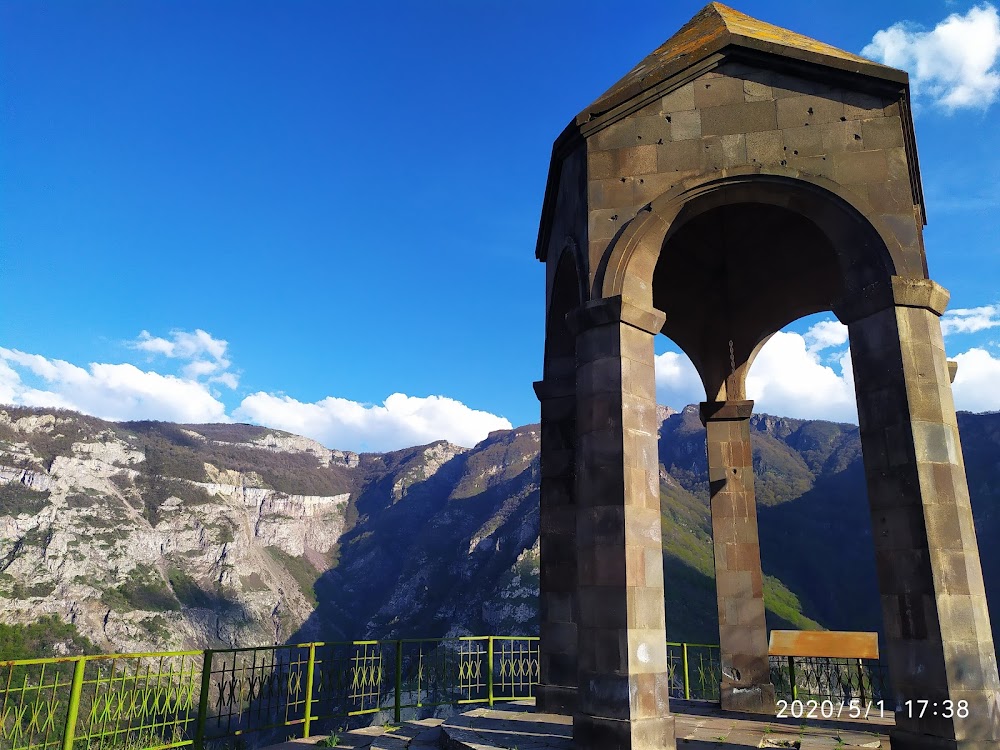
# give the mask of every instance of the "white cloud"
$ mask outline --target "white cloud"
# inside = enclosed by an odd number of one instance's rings
[[[130,364],[91,364],[85,368],[65,361],[0,347],[0,403],[72,409],[111,420],[155,419],[191,423],[232,421],[223,402],[209,388],[215,381],[233,389],[238,385],[233,373],[212,371],[197,358],[187,366],[188,378],[142,370]],[[311,437],[333,448],[373,451],[391,450],[445,439],[468,447],[484,439],[489,432],[512,427],[506,419],[443,396],[413,397],[396,392],[378,406],[330,396],[312,404],[281,394],[259,392],[246,396],[232,415],[237,418]],[[756,411],[791,417],[857,422],[853,375],[845,327],[834,320],[817,321],[805,333],[777,332],[761,349],[748,375],[747,390]],[[952,357],[960,363],[954,389],[956,408],[971,411],[1000,410],[1000,358],[979,347]],[[678,407],[705,400],[703,385],[686,355],[668,352],[655,357],[658,401]],[[946,332],[969,332],[1000,326],[1000,305],[954,310],[943,322]],[[179,339],[157,339],[145,334],[146,350],[180,358],[184,346]],[[205,336],[223,345],[211,355],[225,360],[225,342]]]
[[[751,367],[747,380],[747,397],[755,400],[755,411],[790,417],[858,422],[854,394],[853,377],[848,350],[840,353],[836,369],[820,362],[820,352],[847,343],[847,328],[836,320],[817,321],[805,334],[782,332],[775,333],[761,349]],[[656,356],[655,363],[658,401],[677,408],[704,400],[706,393],[694,367],[685,355],[671,352]]]
[[[130,364],[111,364],[91,363],[87,369],[59,360],[0,347],[0,402],[31,406],[66,408],[111,420],[154,419],[181,422],[211,422],[228,421],[224,404],[213,396],[205,385],[195,381],[149,371],[144,371]],[[45,382],[45,388],[33,387],[23,381],[22,373],[30,373]]]
[[[217,383],[230,389],[238,388],[237,375],[229,370],[228,343],[200,329],[193,332],[173,331],[169,338],[155,337],[145,330],[129,347],[185,362],[177,375],[141,369],[130,364],[91,363],[86,369],[65,361],[0,347],[0,403],[69,409],[115,421],[147,419],[192,423],[232,421],[226,406],[212,386]],[[368,405],[330,396],[316,403],[301,402],[284,395],[260,392],[247,396],[233,413],[241,419],[311,437],[331,447],[372,451],[398,449],[443,439],[470,447],[493,431],[512,428],[508,420],[487,412],[474,410],[456,400],[441,396],[411,397],[398,393],[389,396],[382,405]]]
[[[816,323],[803,335],[808,351],[817,352],[830,347],[841,346],[848,342],[848,328],[837,320],[824,320]]]
[[[11,366],[7,364],[6,360],[0,357],[0,404],[11,404],[16,403],[16,396],[22,385],[19,377],[17,373]]]
[[[857,423],[857,412],[850,349],[836,350],[848,341],[847,328],[835,320],[818,321],[804,333],[777,332],[762,348],[752,366],[747,379],[747,394],[755,403],[755,411],[783,416]],[[1000,410],[1000,359],[983,348],[973,348],[950,358],[960,363],[953,389],[956,409],[975,412]],[[694,367],[683,354],[670,352],[656,357],[658,400],[676,407],[704,400],[704,392]],[[1000,305],[952,310],[941,320],[945,334],[972,332],[1000,326]],[[822,364],[821,353],[830,349],[836,365]]]
[[[193,359],[206,353],[216,360],[224,358],[228,345],[227,340],[215,339],[212,335],[201,329],[197,329],[192,333],[176,330],[171,332],[172,340],[152,336],[148,331],[143,330],[134,345],[140,349],[164,354],[169,357],[178,357],[188,359]]]
[[[810,329],[805,335],[789,332],[776,332],[762,348],[752,365],[747,378],[747,396],[755,401],[755,411],[783,416],[857,423],[857,413],[849,351],[841,354],[837,370],[820,362],[819,351],[831,344],[808,346],[807,341],[815,342],[825,336],[827,340],[836,338],[830,335],[831,327],[820,323]]]
[[[964,309],[956,309],[946,312],[941,318],[942,334],[947,335],[954,333],[970,333],[997,327],[1000,327],[1000,305],[989,305],[980,307]]]
[[[209,379],[209,382],[217,382],[231,389],[237,388],[238,384],[238,380],[237,376],[230,372],[226,372]]]
[[[820,418],[821,410],[798,393],[804,383],[832,401],[830,411],[849,421],[857,422],[853,374],[849,350],[845,350],[839,361],[839,376],[833,368],[821,366],[814,356],[822,347],[811,346],[812,342],[824,340],[834,347],[847,342],[847,327],[836,321],[821,321],[810,328],[803,336],[810,358],[803,358],[800,346],[794,339],[798,334],[781,333],[777,349],[772,347],[773,338],[765,345],[752,368],[747,386],[750,397],[757,399],[760,411],[790,416],[807,415],[811,418]],[[965,352],[949,357],[960,364],[953,388],[956,409],[975,412],[1000,410],[1000,357],[995,357],[983,348],[974,347]],[[1000,327],[1000,304],[953,310],[941,317],[943,334],[970,333]],[[754,396],[755,386],[761,390]],[[839,405],[832,409],[832,402]]]
[[[666,352],[655,357],[655,378],[657,390],[657,401],[679,409],[688,404],[705,401],[705,390],[697,371],[687,356],[682,353]]]
[[[876,33],[871,42],[862,51],[862,55],[910,72],[912,89],[915,95],[928,97],[935,103],[950,111],[960,108],[985,109],[995,101],[1000,91],[1000,72],[996,66],[1000,54],[1000,17],[995,6],[986,3],[972,8],[964,15],[952,14],[930,31],[923,30],[908,22],[900,22]]]
[[[400,393],[391,394],[382,405],[368,405],[340,398],[328,397],[314,403],[304,403],[287,396],[259,392],[246,397],[234,414],[237,418],[310,437],[332,448],[369,451],[393,450],[443,439],[468,447],[484,439],[491,431],[511,428],[511,423],[506,419],[487,412],[474,410],[456,400],[441,396],[413,397]]]
[[[151,336],[148,331],[142,330],[138,339],[134,343],[135,348],[149,352],[161,354],[170,357],[174,357],[175,347],[174,343],[162,338]]]
[[[956,409],[976,412],[1000,410],[1000,357],[994,357],[984,349],[974,348],[951,358],[958,362],[958,369],[953,387]]]
[[[185,376],[192,379],[196,379],[199,377],[210,375],[218,370],[218,365],[213,362],[199,360],[186,365],[182,370]]]
[[[170,338],[154,337],[144,329],[135,341],[131,343],[131,347],[147,352],[190,361],[181,370],[185,378],[195,380],[201,377],[214,376],[211,381],[220,383],[234,389],[239,380],[235,374],[226,372],[232,363],[227,356],[228,341],[215,338],[209,333],[201,329],[197,329],[193,332],[177,330],[171,331]]]

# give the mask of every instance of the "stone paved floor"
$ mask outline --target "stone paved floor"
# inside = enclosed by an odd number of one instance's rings
[[[450,750],[571,750],[572,717],[535,713],[531,700],[489,708],[479,708],[446,720],[430,719],[403,722],[399,729],[386,733],[381,726],[344,733],[336,747],[346,750],[427,750],[439,748]],[[867,721],[782,719],[724,713],[713,705],[695,702],[671,701],[671,709],[676,713],[678,750],[742,750],[746,748],[797,748],[801,750],[849,750],[853,748],[878,748],[889,750],[888,732],[892,725],[892,719],[871,719]],[[320,737],[276,745],[268,750],[295,750],[316,745]]]
[[[335,747],[339,750],[436,750],[442,747],[441,719],[421,719],[402,722],[388,731],[380,725],[350,731],[339,735],[339,740]],[[315,747],[327,737],[318,735],[307,739],[294,740],[269,747],[265,750],[301,750],[306,747]]]

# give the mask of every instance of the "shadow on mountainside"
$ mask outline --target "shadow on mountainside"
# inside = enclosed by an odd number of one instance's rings
[[[440,636],[459,633],[536,634],[537,626],[538,438],[537,425],[495,433],[474,448],[460,452],[442,443],[364,458],[367,474],[352,502],[352,524],[339,543],[339,563],[320,577],[315,586],[320,607],[287,641]],[[857,426],[756,415],[752,422],[759,527],[763,570],[772,580],[768,626],[800,630],[810,618],[831,629],[882,631],[869,508]],[[661,479],[668,633],[671,640],[716,640],[717,625],[703,426],[691,408],[667,418],[661,427],[660,456],[667,472]],[[959,415],[979,540],[1000,534],[1000,487],[994,479],[1000,472],[1000,415]],[[987,544],[981,550],[988,596],[995,602],[1000,564],[1000,547]],[[436,472],[425,468],[437,459]]]
[[[872,533],[872,519],[857,428],[852,426],[839,451],[831,454],[812,488],[792,501],[758,509],[762,562],[764,568],[802,596],[804,607],[830,629],[877,631],[884,636]],[[1000,484],[995,480],[1000,473],[1000,414],[957,414],[988,603],[995,613],[1000,599],[1000,546],[988,543],[1000,534]],[[992,617],[993,639],[997,639],[1000,618]]]
[[[664,572],[666,629],[668,641],[674,642],[717,644],[719,639],[719,626],[715,579],[679,558],[665,552],[664,559]],[[769,607],[766,611],[766,621],[768,629],[801,629],[799,624],[787,620]]]
[[[433,638],[451,634],[537,634],[537,550],[531,551],[538,534],[538,440],[537,425],[496,433],[472,449],[452,455],[454,448],[442,443],[386,454],[373,462],[370,479],[352,502],[356,515],[353,525],[340,540],[338,565],[321,575],[315,586],[319,607],[287,642],[376,638]],[[425,478],[428,455],[444,459],[434,473]]]
[[[862,462],[859,456],[843,470],[829,475],[819,475],[811,488],[793,500],[775,505],[758,507],[758,524],[763,568],[798,593],[804,609],[827,628],[836,630],[883,631],[869,509]]]
[[[838,474],[861,456],[856,427],[824,422],[779,418],[761,414],[751,418],[754,478],[757,501],[768,627],[773,628],[804,629],[818,626],[833,627],[831,620],[844,620],[818,604],[831,596],[843,596],[843,585],[835,591],[819,591],[826,583],[823,555],[803,553],[798,545],[803,542],[805,551],[815,550],[817,544],[808,542],[809,525],[814,515],[823,516],[840,505]],[[696,407],[688,407],[664,420],[660,430],[659,455],[665,473],[661,477],[661,503],[664,519],[663,533],[666,559],[673,557],[707,577],[709,593],[700,592],[699,599],[711,613],[711,632],[717,632],[714,580],[714,559],[704,429]],[[870,527],[866,512],[843,517],[848,526],[860,522]],[[701,633],[709,621],[703,617],[698,629]],[[852,591],[843,606],[852,606]],[[837,541],[825,538],[818,546]],[[874,586],[874,570],[870,581]]]

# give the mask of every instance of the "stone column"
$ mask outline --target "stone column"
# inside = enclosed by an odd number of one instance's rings
[[[653,337],[663,327],[663,313],[638,308],[617,297],[589,302],[570,315],[571,326],[577,334],[577,549],[579,610],[578,631],[578,702],[573,724],[574,746],[580,750],[662,750],[675,747],[674,718],[669,712],[658,464]]]
[[[893,750],[956,749],[995,750],[1000,744],[1000,683],[959,435],[939,319],[949,294],[932,281],[892,277],[891,282],[869,287],[837,307],[838,318],[848,323],[859,410],[859,419],[890,671],[894,694],[895,726],[890,735]],[[919,701],[930,701],[921,718]]]
[[[732,400],[723,402],[705,402],[701,404],[701,418],[706,427],[709,479],[722,669],[721,707],[726,710],[775,714],[775,690],[770,680],[767,629],[765,615],[749,424],[754,401]]]
[[[540,494],[540,603],[539,684],[535,689],[536,711],[550,713],[572,714],[576,704],[577,658],[576,592],[577,588],[575,474],[576,412],[575,378],[540,380],[533,385],[541,403]]]

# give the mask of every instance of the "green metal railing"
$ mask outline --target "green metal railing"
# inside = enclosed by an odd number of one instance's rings
[[[667,642],[667,668],[670,685],[670,697],[688,700],[701,700],[718,701],[720,697],[721,669],[720,650],[719,645]]]
[[[415,639],[337,643],[319,643],[248,649],[206,651],[195,743],[271,729],[301,725],[302,737],[309,737],[315,722],[391,711],[395,721],[399,721],[403,710],[448,705],[483,703],[530,698],[539,675],[537,637],[476,636],[450,639]]]
[[[181,747],[192,743],[183,736],[196,719],[194,698],[204,656],[202,651],[188,651],[26,660],[0,663],[0,747],[4,750],[60,750],[126,748],[130,745],[164,748]]]
[[[476,636],[459,638],[315,643],[256,648],[75,657],[0,662],[0,750],[157,750],[190,746],[200,750],[245,735],[290,728],[301,738],[313,735],[316,723],[386,712],[399,722],[403,711],[449,704],[486,704],[532,697],[540,674],[537,637]]]
[[[0,750],[162,750],[189,746],[201,750],[246,735],[290,730],[303,739],[316,733],[316,724],[383,713],[399,723],[404,712],[443,705],[486,704],[533,697],[539,678],[539,649],[536,637],[473,636],[460,638],[314,643],[254,648],[90,656],[0,662]],[[771,677],[779,698],[877,701],[889,695],[886,669],[879,661],[834,659],[771,657]],[[721,678],[720,650],[716,644],[667,643],[667,663],[671,698],[718,701]]]

